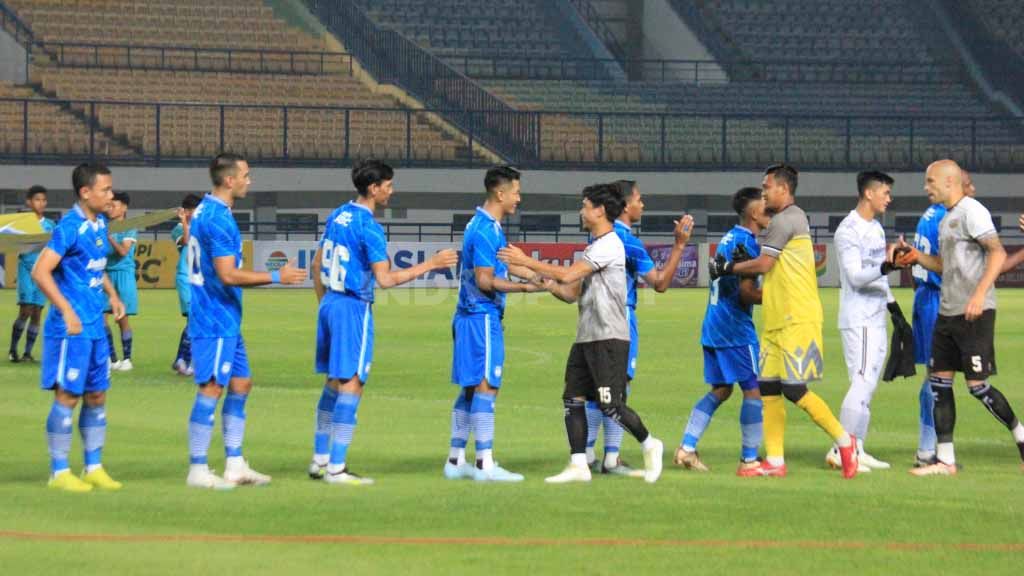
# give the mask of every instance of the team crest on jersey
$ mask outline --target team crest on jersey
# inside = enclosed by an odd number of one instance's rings
[[[335,218],[335,223],[344,227],[348,227],[353,220],[353,216],[351,212],[342,212]]]
[[[812,341],[806,352],[798,346],[792,353],[784,351],[785,366],[788,380],[792,382],[806,382],[821,379],[823,372],[823,356],[816,342]]]

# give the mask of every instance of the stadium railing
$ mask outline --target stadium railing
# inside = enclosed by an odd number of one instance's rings
[[[354,157],[379,156],[403,166],[477,166],[481,160],[471,154],[479,128],[509,117],[531,128],[540,138],[519,165],[525,168],[570,169],[620,169],[676,171],[752,169],[777,161],[788,161],[808,169],[860,169],[866,166],[892,170],[917,170],[938,157],[951,157],[969,169],[1016,171],[1024,170],[1024,144],[1015,136],[1024,119],[991,116],[971,117],[716,115],[652,113],[462,112],[470,129],[454,144],[456,157],[445,156],[414,137],[414,126],[424,115],[448,115],[450,111],[382,108],[0,98],[0,125],[5,128],[0,144],[0,159],[11,162],[93,159],[125,164],[199,164],[218,150],[233,149],[264,163],[278,165],[349,165]],[[77,140],[73,150],[66,147],[69,136],[60,125],[49,122],[55,111],[71,112],[83,123],[88,139]],[[131,150],[116,157],[95,148],[97,134]],[[52,149],[49,142],[59,142],[63,148]],[[405,120],[395,132],[396,120]]]
[[[590,0],[569,0],[571,5],[575,7],[590,27],[617,60],[622,61],[627,59],[626,51],[619,40],[599,13]]]
[[[508,104],[396,31],[382,29],[352,0],[305,0],[311,12],[320,18],[327,28],[340,37],[347,49],[352,51],[372,75],[380,82],[393,83],[407,90],[421,100],[427,109],[444,110],[444,117],[465,131],[477,134],[483,142],[510,161],[518,163],[529,157],[537,142],[534,124]],[[469,110],[488,110],[487,116],[468,113]]]
[[[188,71],[320,75],[334,74],[353,75],[353,58],[351,54],[340,52],[314,51],[284,51],[280,50],[204,48],[181,46],[104,44],[98,43],[32,41],[26,44],[30,52],[40,52],[52,58],[57,65],[69,67]]]
[[[3,29],[12,34],[16,42],[23,44],[34,41],[34,35],[30,27],[21,20],[4,2],[0,1],[0,25]]]

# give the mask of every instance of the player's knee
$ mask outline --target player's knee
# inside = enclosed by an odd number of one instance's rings
[[[106,393],[101,391],[102,392],[93,392],[87,393],[83,396],[85,404],[88,406],[100,406],[105,404]]]
[[[247,394],[251,391],[253,384],[252,380],[249,378],[232,378],[229,383],[229,388],[232,393],[241,394]]]
[[[713,386],[711,391],[713,395],[717,398],[720,403],[724,402],[730,398],[732,394],[733,390],[733,386],[723,385]]]
[[[495,394],[498,392],[498,388],[492,387],[486,379],[483,379],[480,383],[476,388],[476,392],[491,394]]]
[[[807,386],[804,384],[795,384],[793,385],[786,385],[781,388],[783,388],[782,393],[786,399],[794,403],[799,402],[808,392]]]
[[[778,381],[759,381],[758,384],[759,391],[761,396],[778,396],[782,394],[782,384]]]

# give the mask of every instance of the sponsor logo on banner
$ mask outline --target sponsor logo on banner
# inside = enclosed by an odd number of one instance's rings
[[[174,242],[170,240],[152,240],[150,241],[138,241],[135,253],[135,265],[138,288],[174,288],[176,271],[179,253]]]
[[[819,278],[826,274],[828,261],[828,246],[824,244],[815,244],[813,248],[815,263],[816,273]]]
[[[585,249],[587,245],[583,243],[533,243],[526,242],[522,243],[513,243],[525,253],[535,259],[551,264],[563,266],[568,266],[582,258]]]
[[[698,287],[698,246],[693,244],[685,246],[682,257],[670,283],[671,288]],[[658,269],[663,269],[666,264],[672,249],[672,245],[646,245],[647,249]]]

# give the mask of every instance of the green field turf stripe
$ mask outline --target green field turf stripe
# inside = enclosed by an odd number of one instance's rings
[[[292,543],[301,544],[434,545],[514,547],[538,546],[559,547],[634,547],[639,546],[681,548],[835,550],[845,549],[862,550],[878,549],[902,551],[1024,552],[1024,543],[980,543],[890,542],[783,540],[727,540],[629,539],[607,538],[565,539],[485,537],[420,537],[345,535],[253,535],[231,534],[147,534],[55,533],[17,531],[0,531],[0,539],[34,541],[158,543],[183,542]]]

